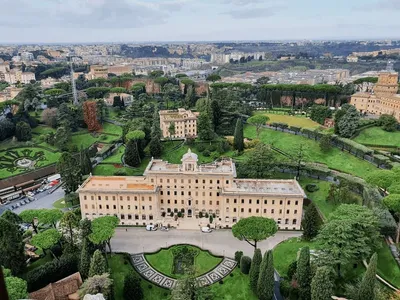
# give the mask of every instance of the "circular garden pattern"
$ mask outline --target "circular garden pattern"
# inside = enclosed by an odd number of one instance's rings
[[[236,262],[230,258],[214,256],[208,251],[203,250],[195,246],[189,245],[175,245],[168,248],[164,248],[155,253],[139,254],[132,255],[133,264],[136,270],[145,278],[155,284],[165,288],[172,288],[176,285],[177,279],[184,277],[186,270],[190,269],[194,270],[198,282],[200,286],[207,286],[219,281],[229,274],[236,266]]]
[[[34,169],[48,165],[57,161],[60,155],[59,153],[54,153],[42,148],[35,147],[23,148],[16,148],[8,150],[0,151],[0,178],[4,178],[9,176],[18,174],[24,172],[28,170]]]

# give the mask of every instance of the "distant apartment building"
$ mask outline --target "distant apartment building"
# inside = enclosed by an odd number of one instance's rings
[[[265,57],[265,52],[233,52],[229,53],[212,53],[211,56],[211,63],[220,64],[222,64],[229,63],[231,59],[234,60],[240,61],[241,58],[245,58],[246,60],[249,56],[250,57],[254,60],[260,60],[260,56],[263,60]]]
[[[17,69],[9,69],[8,64],[2,63],[4,64],[0,64],[0,81],[4,81],[10,84],[22,83],[27,84],[31,82],[32,80],[36,80],[35,74],[31,72],[23,72]]]
[[[26,62],[27,61],[33,61],[34,59],[34,55],[30,52],[23,52],[19,55],[21,56],[21,60]]]
[[[346,61],[349,62],[354,63],[358,62],[358,57],[353,55],[349,55],[348,57],[347,55]]]
[[[14,99],[19,93],[22,89],[22,88],[11,87],[7,87],[2,91],[0,91],[0,102],[2,102]]]
[[[364,113],[377,115],[386,114],[393,115],[400,123],[400,94],[397,94],[398,90],[398,73],[389,71],[387,72],[382,72],[379,74],[378,81],[374,88],[374,93],[366,92],[362,92],[352,95],[350,104],[355,106],[360,113]]]
[[[176,111],[174,110],[162,110],[159,112],[160,120],[160,126],[162,133],[163,138],[176,138],[197,137],[197,118],[199,113],[181,108]],[[173,122],[175,130],[173,134],[171,134],[169,129],[171,125]]]
[[[230,159],[225,159],[207,164],[198,164],[198,156],[189,149],[183,156],[180,164],[174,164],[158,159],[152,159],[145,170],[143,176],[89,176],[78,189],[82,218],[94,219],[106,215],[113,215],[118,217],[121,225],[135,225],[162,224],[167,225],[173,222],[169,217],[171,213],[181,212],[184,216],[181,223],[188,219],[198,219],[201,223],[200,214],[215,214],[215,222],[218,227],[230,228],[241,219],[253,216],[267,217],[274,219],[280,229],[300,230],[303,211],[303,201],[306,196],[302,188],[296,180],[286,180],[236,179],[236,164]]]
[[[104,78],[108,78],[108,74],[114,74],[118,76],[122,75],[123,74],[132,74],[132,66],[122,66],[124,65],[118,66],[108,66],[96,65],[92,65],[91,64],[89,73],[87,75],[87,79],[92,80],[90,79]]]

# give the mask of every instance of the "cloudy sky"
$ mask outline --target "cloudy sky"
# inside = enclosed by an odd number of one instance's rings
[[[119,42],[164,41],[262,40],[291,39],[305,39],[400,38],[400,0],[138,0],[0,0],[0,43],[46,43],[69,42]]]

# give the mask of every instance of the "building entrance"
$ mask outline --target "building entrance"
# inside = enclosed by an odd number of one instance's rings
[[[188,217],[192,217],[192,209],[188,209],[187,211],[187,215]]]

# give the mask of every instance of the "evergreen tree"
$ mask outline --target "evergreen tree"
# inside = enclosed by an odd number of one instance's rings
[[[23,121],[16,123],[15,135],[18,141],[28,141],[32,138],[31,127],[25,122],[21,122]]]
[[[106,266],[106,262],[100,250],[96,250],[94,253],[90,263],[89,276],[89,277],[93,277],[95,275],[101,275],[105,273],[106,273],[107,269]]]
[[[90,248],[89,241],[87,238],[84,238],[82,242],[82,246],[80,254],[80,260],[79,271],[83,278],[87,278],[89,274],[89,272],[91,260],[90,256],[91,256],[90,252]]]
[[[358,300],[369,299],[375,299],[376,272],[377,268],[377,255],[378,254],[374,253],[371,258],[366,272],[363,277],[358,293]]]
[[[141,281],[139,277],[135,274],[133,273],[129,273],[125,278],[124,282],[123,295],[123,299],[128,300],[142,300],[144,297],[143,291],[141,287]]]
[[[92,171],[92,165],[87,149],[84,149],[82,145],[81,147],[80,154],[80,163],[81,171],[82,175],[87,175],[91,173]]]
[[[220,120],[222,116],[222,112],[218,102],[216,99],[212,100],[210,104],[212,113],[212,123],[214,128],[214,132],[217,132],[218,128],[220,124]]]
[[[349,107],[344,115],[340,120],[338,126],[339,131],[339,135],[342,137],[349,138],[353,136],[357,128],[359,123],[360,115],[356,108],[354,106],[350,106],[352,107]]]
[[[256,295],[257,293],[257,287],[260,270],[260,266],[262,261],[262,257],[261,250],[257,248],[256,248],[254,252],[254,253],[250,269],[249,273],[250,281],[250,286],[252,290]]]
[[[26,265],[25,258],[24,243],[22,240],[22,234],[18,226],[8,221],[4,218],[0,218],[0,265],[11,270],[14,275],[18,274],[22,272]]]
[[[139,147],[139,142],[145,138],[145,134],[143,131],[139,130],[135,130],[127,133],[126,136],[127,143],[125,151],[125,163],[133,167],[137,167],[140,165],[141,161]]]
[[[244,139],[243,128],[243,124],[240,118],[238,118],[236,124],[234,135],[234,149],[240,151],[240,152],[244,150]]]
[[[65,183],[65,192],[68,194],[77,190],[81,181],[81,169],[77,160],[68,152],[63,152],[57,164],[57,170],[61,175],[62,179]]]
[[[272,300],[274,293],[274,273],[273,258],[273,254],[271,250],[268,250],[265,254],[260,267],[260,272],[257,285],[257,294],[260,300]]]
[[[210,116],[208,112],[201,112],[197,122],[197,126],[198,136],[200,140],[212,140],[214,136],[214,132],[213,132],[211,120]]]
[[[331,276],[331,272],[330,268],[325,266],[326,267],[319,267],[316,272],[316,273],[313,278],[311,284],[311,300],[330,300],[333,293],[334,284],[333,284]]]
[[[297,264],[297,280],[299,287],[299,292],[300,300],[309,300],[311,296],[310,286],[311,282],[311,275],[310,256],[310,252],[309,247],[303,247],[300,252],[299,258]]]
[[[312,202],[311,202],[305,212],[304,217],[302,222],[303,234],[303,239],[307,240],[308,241],[316,237],[318,233],[321,224],[319,215],[316,207],[314,203]]]
[[[162,151],[162,144],[160,139],[161,139],[162,134],[160,126],[158,109],[157,111],[156,109],[153,116],[153,122],[151,130],[151,139],[149,144],[150,152],[151,156],[157,158],[161,157]]]

